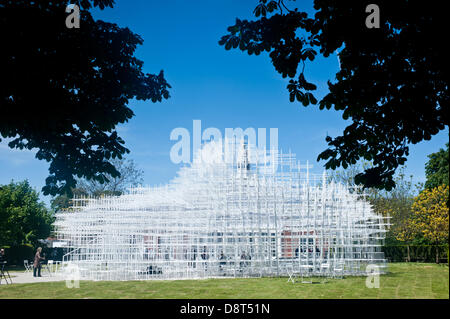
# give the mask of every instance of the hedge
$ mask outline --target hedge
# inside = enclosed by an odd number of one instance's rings
[[[448,263],[449,249],[448,245],[409,245],[410,257],[410,262],[430,262],[434,263],[436,258],[436,249],[439,249],[440,262],[444,262]],[[35,250],[32,246],[26,245],[22,245],[8,248],[5,248],[5,254],[9,265],[23,266],[23,260],[28,260],[31,264],[34,259]],[[408,245],[389,245],[383,246],[382,251],[384,252],[385,256],[389,262],[403,262],[407,261],[408,252]],[[45,253],[49,259],[52,258],[55,260],[62,260],[63,249],[48,249],[43,246],[43,253]]]
[[[448,257],[449,245],[389,245],[387,246],[383,246],[383,251],[385,255],[389,262],[403,262],[407,261],[408,251],[409,246],[410,262],[436,262],[436,249],[438,249],[440,262],[448,263]]]
[[[34,247],[30,245],[20,245],[18,246],[14,246],[5,248],[5,256],[7,261],[9,265],[12,265],[23,266],[23,260],[27,260],[31,263],[33,262],[35,251]]]

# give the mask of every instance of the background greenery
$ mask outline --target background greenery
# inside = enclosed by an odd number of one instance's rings
[[[37,241],[40,239],[45,239],[50,235],[52,226],[54,219],[53,212],[46,208],[45,204],[39,200],[39,193],[32,188],[27,181],[20,182],[16,183],[12,181],[9,185],[0,185],[0,247],[5,249],[5,253],[9,264],[23,264],[23,260],[32,258],[36,247],[41,244]]]

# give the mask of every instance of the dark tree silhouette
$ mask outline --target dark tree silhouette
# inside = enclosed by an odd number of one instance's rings
[[[229,34],[223,36],[219,42],[226,49],[237,48],[251,55],[267,51],[276,70],[284,77],[291,78],[287,87],[290,94],[290,102],[299,101],[305,106],[318,103],[320,109],[334,109],[343,112],[343,118],[353,121],[339,137],[326,137],[329,147],[318,156],[318,160],[327,160],[325,167],[330,170],[340,166],[346,167],[362,159],[372,162],[373,166],[355,176],[355,183],[389,190],[396,186],[393,177],[397,167],[405,163],[409,152],[408,145],[429,139],[448,125],[448,107],[449,103],[448,86],[449,75],[448,70],[446,42],[442,37],[442,33],[447,27],[446,11],[436,2],[398,0],[394,1],[380,0],[376,2],[380,9],[380,28],[367,28],[365,22],[370,13],[366,13],[366,6],[373,2],[356,0],[350,1],[314,0],[314,7],[316,11],[314,18],[295,8],[289,8],[294,2],[260,0],[254,12],[258,20],[250,21],[237,19],[236,24],[228,28]],[[318,50],[325,58],[337,51],[340,62],[340,69],[334,82],[328,82],[329,92],[319,103],[312,93],[317,87],[306,80],[304,73],[305,63],[314,60]]]
[[[102,9],[113,6],[114,0],[51,1],[47,0],[0,0],[0,35],[2,42],[0,53],[0,105],[1,109],[0,124],[0,137],[13,139],[7,144],[12,148],[37,149],[36,158],[50,162],[49,173],[43,193],[52,195],[70,193],[76,182],[75,177],[91,179],[101,183],[109,181],[107,176],[118,177],[119,173],[109,159],[120,158],[129,151],[115,129],[117,124],[126,122],[135,115],[127,105],[130,99],[158,101],[169,98],[169,88],[162,71],[158,75],[146,74],[142,71],[143,62],[134,57],[135,48],[143,43],[143,39],[126,28],[122,28],[115,24],[93,19],[90,11],[95,7]],[[80,5],[80,28],[67,28],[65,22],[68,15],[65,11],[68,2]]]

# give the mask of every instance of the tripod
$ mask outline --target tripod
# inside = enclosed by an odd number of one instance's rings
[[[6,284],[12,284],[12,280],[8,270],[7,271],[6,264],[8,262],[5,261],[1,262],[0,263],[0,285],[3,277],[4,277]],[[9,280],[11,282],[8,282],[8,278]]]

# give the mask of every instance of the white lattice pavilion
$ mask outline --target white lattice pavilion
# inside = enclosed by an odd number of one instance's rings
[[[75,199],[73,209],[57,214],[56,226],[58,238],[67,243],[70,250],[62,262],[78,266],[82,279],[101,280],[125,280],[265,276],[286,275],[294,271],[315,275],[362,275],[369,264],[385,265],[384,255],[381,251],[387,224],[386,219],[376,214],[360,192],[351,192],[347,186],[327,181],[325,174],[318,176],[309,174],[309,167],[300,165],[293,154],[285,154],[275,151],[261,152],[253,147],[242,145],[228,148],[229,153],[225,156],[220,143],[211,143],[204,146],[191,165],[181,168],[177,177],[165,186],[131,188],[127,194],[118,197],[88,198]]]

